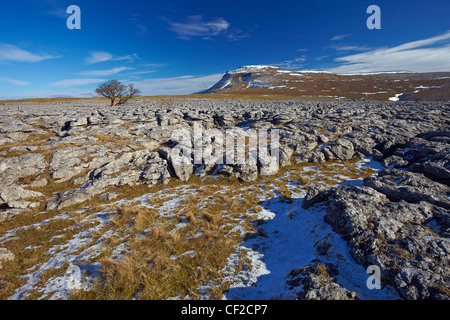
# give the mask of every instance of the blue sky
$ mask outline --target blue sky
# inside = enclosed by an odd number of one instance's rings
[[[35,1],[1,1],[0,21],[0,98],[75,96],[85,97],[92,96],[97,85],[104,81],[114,79],[125,82],[132,82],[146,95],[169,94],[187,94],[207,88],[219,80],[224,73],[244,65],[273,65],[294,70],[323,70],[344,73],[383,71],[450,71],[450,0],[418,1],[389,0],[319,1],[264,1],[195,1],[143,1],[47,0]],[[366,27],[367,7],[374,4],[381,8],[381,29],[370,30]],[[81,30],[69,30],[65,24],[70,14],[65,12],[71,4],[81,8]]]

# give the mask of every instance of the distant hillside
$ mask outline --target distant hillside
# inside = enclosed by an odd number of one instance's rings
[[[450,100],[450,72],[420,73],[392,72],[386,72],[359,74],[338,74],[321,71],[291,71],[271,66],[256,65],[241,67],[235,70],[226,72],[222,79],[209,89],[200,93],[264,95],[308,96],[330,98],[366,99],[371,100],[442,100],[446,101]]]

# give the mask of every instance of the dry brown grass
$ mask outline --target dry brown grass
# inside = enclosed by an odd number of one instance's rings
[[[440,293],[448,297],[450,297],[450,288],[449,288],[444,285],[438,285],[434,287],[435,290]]]
[[[2,104],[7,103],[26,103],[39,104],[48,103],[67,102],[71,102],[79,100],[93,99],[91,98],[76,98],[60,97],[56,97],[54,98],[34,98],[20,99],[16,99],[0,100],[1,105]]]
[[[12,252],[15,256],[14,260],[6,262],[0,273],[0,283],[4,283],[0,287],[0,299],[6,299],[12,295],[17,288],[26,282],[26,278],[19,277],[26,272],[26,270],[42,262],[45,253],[53,246],[68,240],[75,234],[76,230],[69,228],[74,225],[74,221],[70,219],[54,219],[45,224],[25,228],[18,230],[12,239],[2,245]],[[16,224],[22,224],[20,220],[27,219],[21,215],[14,219],[1,224],[2,229],[11,228],[13,229]],[[59,238],[52,239],[54,236],[64,234]],[[28,216],[28,224],[34,218]]]
[[[315,270],[314,274],[318,276],[322,276],[326,278],[330,278],[330,276],[327,271],[327,267],[323,264],[318,264],[315,269]]]
[[[10,157],[17,156],[29,153],[42,153],[47,151],[43,146],[47,145],[46,140],[54,134],[48,133],[47,134],[29,135],[27,139],[17,142],[0,145],[0,152],[6,151],[14,147],[36,147],[38,148],[35,150],[18,151],[20,150],[9,151],[6,156],[0,156],[1,157]]]
[[[105,134],[100,133],[95,131],[89,131],[89,135],[90,134],[98,139],[97,142],[91,144],[96,145],[105,145],[109,147],[110,149],[114,149],[118,147],[128,146],[132,146],[135,147],[135,150],[141,149],[145,149],[143,147],[136,143],[132,141],[134,139],[130,137],[116,136]]]
[[[191,193],[174,208],[175,218],[159,216],[154,209],[132,205],[113,209],[112,223],[121,235],[127,234],[132,237],[128,242],[128,254],[118,261],[114,261],[108,258],[102,260],[101,278],[95,282],[90,292],[78,292],[73,295],[73,299],[163,299],[173,296],[184,296],[188,294],[194,299],[201,297],[196,288],[222,276],[217,272],[225,266],[228,258],[236,249],[243,236],[237,233],[226,236],[238,217],[245,217],[245,212],[258,207],[257,198],[247,191],[241,199],[232,197],[240,195],[239,189],[225,188],[212,184],[207,188],[194,183],[195,193]],[[219,297],[223,291],[216,288],[210,292],[211,297]],[[174,229],[175,225],[183,220],[188,224],[178,230]],[[248,220],[247,229],[253,229],[251,224]],[[194,251],[195,255],[183,254]]]

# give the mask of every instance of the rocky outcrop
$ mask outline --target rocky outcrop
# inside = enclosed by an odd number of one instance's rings
[[[326,203],[327,209],[325,221],[348,242],[353,258],[359,263],[365,266],[374,265],[380,266],[384,283],[393,284],[405,299],[445,299],[449,298],[438,289],[450,285],[450,274],[447,257],[450,252],[450,241],[448,237],[448,210],[425,201],[410,203],[403,200],[391,202],[385,194],[381,193],[370,187],[336,187],[327,190],[319,191],[315,188],[311,188],[305,200],[304,206],[308,207],[316,203]],[[409,274],[426,275],[426,281],[417,286],[417,279]]]
[[[324,263],[316,262],[311,265],[292,270],[289,274],[286,283],[292,289],[299,287],[300,289],[297,293],[298,299],[303,300],[358,300],[360,299],[356,293],[344,288],[340,285],[334,282],[333,278],[339,273],[336,267],[330,263]]]
[[[330,143],[325,146],[322,151],[325,156],[326,160],[341,160],[343,161],[352,159],[354,155],[354,147],[352,143],[348,140],[344,139],[338,139]]]
[[[450,284],[450,273],[448,256],[450,249],[449,210],[450,206],[449,193],[449,130],[442,127],[438,130],[420,132],[421,123],[415,127],[399,121],[397,125],[402,131],[392,128],[388,132],[385,124],[379,124],[375,127],[369,128],[372,135],[363,139],[359,138],[357,129],[350,136],[350,140],[356,150],[382,162],[387,169],[380,171],[377,175],[364,179],[364,187],[337,187],[326,189],[312,185],[303,201],[303,207],[307,208],[319,204],[326,204],[325,220],[348,242],[352,255],[357,262],[365,266],[376,265],[381,267],[383,282],[394,285],[404,299],[450,299],[448,288]],[[322,150],[328,159],[342,158],[339,152],[342,148],[325,146]]]
[[[408,172],[408,171],[393,169],[388,169],[379,172],[377,177],[372,177],[364,179],[364,185],[372,188],[384,194],[392,201],[396,202],[402,200],[413,203],[417,203],[421,201],[425,201],[450,210],[450,201],[447,195],[450,193],[450,187],[427,178],[423,174]]]

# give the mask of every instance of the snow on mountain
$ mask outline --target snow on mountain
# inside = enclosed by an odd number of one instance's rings
[[[362,99],[400,101],[392,98],[399,92],[403,93],[407,100],[448,100],[450,96],[450,72],[428,73],[414,73],[391,71],[355,74],[337,74],[329,71],[307,70],[285,70],[279,67],[266,65],[248,65],[226,72],[219,82],[201,93],[261,95],[274,95],[338,99],[344,98],[351,99]]]

